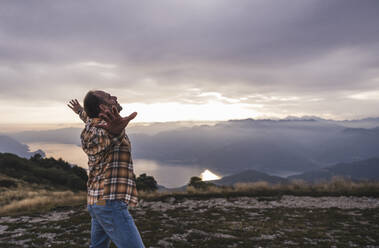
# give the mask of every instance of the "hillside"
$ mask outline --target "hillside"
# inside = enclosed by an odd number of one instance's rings
[[[83,168],[73,165],[71,165],[61,159],[57,160],[53,158],[43,158],[38,154],[30,158],[31,159],[22,158],[14,154],[6,153],[0,153],[0,173],[14,179],[19,179],[31,184],[36,184],[58,189],[82,190],[86,190],[87,174]]]
[[[208,181],[217,185],[230,186],[236,183],[251,183],[260,181],[264,181],[272,184],[289,182],[289,180],[296,179],[301,179],[308,182],[329,181],[334,177],[338,176],[355,181],[379,181],[379,158],[370,158],[372,159],[363,160],[350,163],[339,163],[329,167],[307,172],[297,175],[290,176],[286,178],[273,176],[254,170],[248,170],[227,176],[221,178],[223,179]]]
[[[310,182],[314,182],[322,180],[329,180],[335,176],[339,176],[347,178],[358,181],[361,180],[366,180],[379,181],[379,158],[372,158],[366,160],[358,161],[350,163],[340,163],[333,166],[328,167],[318,170],[307,172],[301,174],[288,177],[288,179],[301,179]]]
[[[248,183],[262,181],[275,184],[276,183],[282,183],[287,182],[287,180],[283,178],[269,175],[258,171],[252,170],[249,170],[228,176],[221,178],[223,179],[208,181],[217,185],[230,186],[236,183]]]

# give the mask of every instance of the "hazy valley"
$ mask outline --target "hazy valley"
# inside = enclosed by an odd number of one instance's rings
[[[256,120],[252,119],[228,121],[204,125],[204,123],[161,123],[131,127],[128,131],[129,136],[132,142],[133,158],[153,161],[165,165],[193,168],[208,169],[223,176],[237,173],[247,170],[255,170],[273,175],[284,176],[293,175],[316,170],[339,163],[346,163],[379,157],[379,129],[374,127],[379,126],[379,118],[373,118],[351,121],[334,121],[311,117],[295,118],[290,117],[280,120]],[[56,130],[38,131],[28,131],[3,134],[0,138],[0,147],[7,147],[11,138],[21,143],[18,148],[9,147],[4,151],[24,156],[30,153],[22,143],[43,143],[47,148],[49,144],[75,145],[80,146],[80,128],[65,128]],[[80,167],[86,167],[86,158],[82,155]],[[73,154],[80,153],[79,147],[74,151],[67,152]]]

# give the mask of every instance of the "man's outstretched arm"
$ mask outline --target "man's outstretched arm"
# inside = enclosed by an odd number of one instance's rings
[[[87,115],[83,108],[80,104],[77,99],[73,99],[75,100],[71,100],[67,106],[72,109],[75,113],[79,115],[79,117],[84,121],[82,122],[86,122],[88,117],[87,116]]]

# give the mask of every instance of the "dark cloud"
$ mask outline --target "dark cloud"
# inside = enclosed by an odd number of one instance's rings
[[[320,1],[303,0],[287,1],[261,0],[239,0],[177,1],[173,0],[153,1],[74,1],[10,1],[2,1],[0,12],[0,95],[3,99],[35,99],[36,95],[47,101],[61,101],[71,97],[68,93],[81,98],[87,89],[101,88],[115,92],[123,102],[142,102],[149,103],[171,101],[187,103],[205,103],[210,96],[201,96],[198,92],[219,92],[224,98],[237,99],[242,98],[241,102],[254,104],[264,102],[266,108],[275,112],[277,104],[290,104],[283,106],[294,112],[305,113],[320,110],[318,106],[325,106],[313,99],[322,99],[326,106],[340,98],[345,106],[342,111],[331,110],[334,114],[349,115],[349,110],[371,103],[376,99],[358,99],[350,96],[363,92],[378,91],[379,35],[377,31],[379,2],[344,0]]]

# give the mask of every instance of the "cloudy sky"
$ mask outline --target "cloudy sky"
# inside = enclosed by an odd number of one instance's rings
[[[137,1],[115,0],[100,1],[2,0],[0,11],[0,124],[15,123],[72,123],[78,121],[66,104],[71,98],[82,100],[86,92],[91,89],[103,89],[117,96],[120,102],[125,108],[124,115],[132,111],[139,111],[136,121],[212,120],[313,115],[336,119],[353,119],[379,115],[379,1],[357,0],[286,0],[193,0],[189,1],[167,0],[141,0]]]

